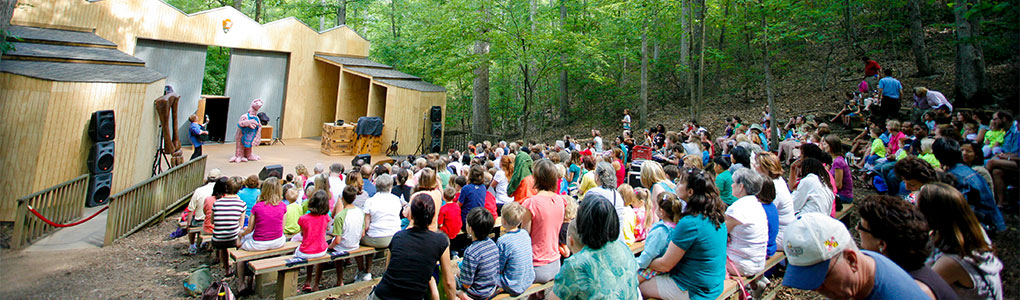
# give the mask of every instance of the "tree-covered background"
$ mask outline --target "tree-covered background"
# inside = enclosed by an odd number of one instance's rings
[[[943,92],[960,106],[998,106],[1016,110],[1020,77],[1020,9],[1019,0],[1002,1],[884,0],[426,0],[168,0],[173,5],[189,13],[231,4],[261,23],[294,16],[317,30],[345,24],[372,41],[371,58],[448,88],[448,129],[462,129],[505,136],[522,136],[524,132],[556,133],[573,127],[616,125],[625,107],[633,110],[635,122],[661,123],[694,118],[706,123],[725,112],[739,110],[759,112],[771,93],[777,104],[777,116],[808,111],[831,99],[853,89],[863,76],[861,57],[865,55],[894,70],[906,89],[921,85]],[[210,56],[225,50],[210,48]]]

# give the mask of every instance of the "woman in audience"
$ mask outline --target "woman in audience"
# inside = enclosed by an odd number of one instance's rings
[[[402,203],[408,203],[410,199],[410,196],[413,190],[412,186],[408,185],[408,179],[411,175],[409,169],[400,168],[396,168],[397,170],[395,174],[395,184],[392,189],[392,194],[396,196],[401,199]]]
[[[667,177],[660,164],[650,160],[645,160],[641,166],[641,170],[640,179],[643,187],[649,187],[650,195],[652,200],[650,209],[654,211],[658,209],[655,199],[661,199],[663,193],[671,193],[676,194],[676,186]],[[645,221],[645,232],[649,231],[654,223],[658,221],[658,217],[653,214]],[[682,205],[687,200],[681,198]]]
[[[805,213],[814,212],[830,215],[833,214],[834,194],[830,185],[828,170],[821,161],[809,157],[801,160],[799,174],[801,178],[795,190],[792,194],[792,198],[796,215],[800,215]]]
[[[727,255],[728,261],[727,270],[729,274],[739,276],[748,276],[759,272],[763,270],[767,253],[768,231],[768,217],[763,207],[756,196],[761,189],[764,179],[753,170],[745,168],[741,168],[734,174],[732,188],[734,195],[739,199],[727,208],[725,221],[729,235],[729,242],[727,246]]]
[[[512,176],[509,181],[507,191],[514,199],[514,201],[520,203],[535,194],[535,180],[532,175],[532,167],[533,161],[530,155],[524,152],[518,152],[515,160]]]
[[[960,148],[962,155],[962,163],[971,167],[974,172],[978,173],[981,177],[985,178],[986,182],[990,184],[994,182],[989,171],[984,167],[984,160],[981,154],[981,146],[975,142],[969,141],[967,142],[961,143]]]
[[[522,222],[522,228],[529,232],[532,240],[533,262],[535,274],[535,283],[544,283],[552,280],[560,268],[560,255],[558,247],[558,238],[561,226],[563,224],[566,202],[561,196],[556,193],[558,189],[556,169],[551,161],[543,159],[535,164],[534,180],[538,193],[524,200],[522,204],[528,211]],[[614,227],[618,227],[617,223]]]
[[[648,268],[661,273],[640,284],[640,291],[645,298],[673,299],[716,299],[722,292],[726,269],[726,255],[727,231],[724,223],[726,205],[719,199],[718,192],[704,172],[697,170],[691,170],[684,183],[680,187],[688,194],[686,206],[676,226],[671,234],[671,241],[664,255],[652,261]]]
[[[931,251],[928,247],[929,233],[929,227],[922,214],[912,205],[896,197],[885,195],[870,195],[858,203],[857,210],[861,219],[856,228],[860,238],[861,249],[879,252],[887,257],[910,274],[922,290],[935,300],[959,299],[952,288],[937,274],[929,267],[924,264]]]
[[[782,177],[782,168],[778,156],[769,152],[762,152],[757,155],[756,163],[758,164],[756,168],[758,172],[764,176],[773,183],[775,191],[775,197],[772,204],[775,204],[778,215],[779,226],[775,241],[776,245],[783,245],[783,238],[786,226],[797,219],[793,203],[793,198],[785,180]],[[776,251],[782,251],[783,247],[779,246]]]
[[[369,196],[369,195],[364,189],[364,181],[362,180],[362,176],[360,172],[360,168],[354,168],[347,173],[344,177],[345,185],[348,186],[353,186],[357,189],[358,193],[353,203],[357,207],[364,209],[365,203]],[[333,216],[342,209],[343,205],[342,200],[331,207],[331,216]]]
[[[824,139],[825,144],[828,148],[828,152],[832,158],[832,162],[830,172],[833,176],[835,184],[836,195],[839,199],[837,206],[837,210],[841,210],[842,204],[848,204],[853,202],[853,182],[849,165],[843,155],[843,146],[842,142],[838,136],[834,134],[829,134]]]
[[[498,159],[500,168],[496,170],[490,185],[493,190],[497,205],[497,212],[501,212],[504,204],[514,200],[508,195],[509,175],[513,175],[514,167],[512,157],[505,155]]]
[[[375,183],[377,190],[376,195],[367,200],[363,209],[365,216],[364,226],[365,230],[361,239],[361,245],[377,248],[386,248],[390,246],[393,235],[401,229],[400,213],[403,205],[398,197],[390,193],[393,183],[392,177],[386,173],[377,177]],[[362,281],[371,280],[371,267],[374,254],[355,258],[359,271],[356,275],[356,281]]]
[[[435,171],[431,168],[426,167],[421,172],[420,178],[418,179],[418,183],[411,197],[412,198],[419,194],[428,194],[433,201],[434,207],[438,208],[442,206],[442,199],[443,194],[439,187],[440,185]],[[438,219],[439,209],[435,209],[433,213],[432,223],[428,228],[433,231],[438,231]]]
[[[981,225],[962,194],[950,185],[939,183],[925,184],[919,191],[917,197],[917,206],[931,227],[934,248],[932,269],[942,277],[955,291],[961,299],[1003,299],[1003,290],[1000,273],[1004,266],[996,256],[992,245]]]
[[[616,187],[616,175],[611,164],[605,161],[597,163],[595,170],[595,176],[598,187],[593,188],[588,191],[585,196],[592,193],[602,196],[602,199],[607,199],[617,212],[618,222],[620,229],[621,237],[623,237],[622,226],[626,223],[624,219],[624,209],[631,209],[624,204],[624,199]]]
[[[439,277],[444,285],[443,289],[446,294],[446,299],[456,299],[455,277],[450,259],[449,241],[445,234],[431,230],[436,209],[434,200],[429,193],[416,193],[412,198],[410,206],[410,217],[413,227],[400,231],[393,236],[390,246],[390,261],[379,283],[370,294],[369,299],[422,299],[431,293],[432,299],[439,299],[438,288],[432,274],[438,261],[439,265]]]
[[[587,193],[578,210],[578,217],[568,225],[568,244],[574,254],[566,260],[556,276],[551,299],[638,299],[638,279],[634,275],[637,271],[637,264],[630,249],[618,239],[619,236],[616,209],[602,194]]]

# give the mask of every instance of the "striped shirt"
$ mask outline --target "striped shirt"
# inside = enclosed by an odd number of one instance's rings
[[[236,194],[223,197],[215,202],[212,209],[213,215],[213,241],[221,242],[225,241],[236,240],[241,224],[241,219],[246,210],[246,204]]]
[[[535,276],[532,261],[531,239],[529,234],[521,228],[520,230],[508,232],[498,239],[497,243],[497,247],[499,251],[499,286],[512,295],[518,295],[526,291],[533,281]]]
[[[487,239],[474,241],[464,252],[464,258],[461,263],[460,270],[460,274],[457,281],[459,285],[470,285],[466,292],[474,298],[487,298],[493,295],[496,289],[497,277],[499,270],[499,253],[495,243],[491,239]]]

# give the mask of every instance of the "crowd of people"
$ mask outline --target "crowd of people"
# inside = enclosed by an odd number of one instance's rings
[[[225,177],[212,169],[208,183],[196,191],[189,207],[191,224],[213,235],[211,243],[227,271],[226,249],[234,247],[251,251],[281,248],[287,240],[302,242],[293,255],[310,259],[361,247],[390,248],[391,257],[369,299],[417,299],[444,294],[450,299],[488,299],[501,292],[519,296],[533,283],[555,283],[543,296],[549,299],[613,298],[714,299],[721,294],[725,278],[749,277],[765,271],[767,259],[783,251],[786,257],[784,285],[836,299],[867,295],[873,298],[938,299],[1002,299],[1001,263],[995,254],[994,239],[1005,228],[1002,211],[1015,211],[1015,196],[1007,202],[1017,175],[1018,126],[1009,113],[946,115],[951,106],[917,106],[917,119],[899,118],[898,107],[869,113],[854,109],[852,117],[864,117],[869,127],[848,146],[824,122],[808,117],[793,117],[774,132],[765,129],[773,122],[767,110],[759,121],[745,122],[739,117],[727,118],[724,131],[716,137],[692,120],[671,132],[660,124],[634,137],[629,114],[622,119],[625,130],[610,143],[595,129],[590,140],[567,137],[548,144],[520,140],[476,143],[465,149],[410,157],[391,164],[363,165],[346,171],[343,164],[315,165],[311,172],[301,164],[283,178]],[[862,220],[855,227],[862,243],[855,243],[849,230],[835,216],[848,203],[854,203]],[[898,98],[899,83],[890,83],[889,77],[879,80],[880,99],[868,104],[883,107]],[[372,256],[357,258],[356,281],[372,280]],[[315,292],[320,285],[322,266],[310,266],[302,290]],[[876,195],[854,195],[855,177],[875,189]],[[915,88],[917,103],[928,103],[934,92]],[[343,285],[343,270],[350,261],[336,261],[337,285]],[[760,293],[769,280],[764,276],[747,287]],[[642,241],[645,249],[635,256],[628,246]],[[199,249],[193,236],[189,252]],[[779,144],[769,144],[775,134]]]

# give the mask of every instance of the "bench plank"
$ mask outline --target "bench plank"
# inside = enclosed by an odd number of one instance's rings
[[[288,267],[285,262],[295,256],[291,255],[286,255],[275,257],[262,259],[249,262],[248,264],[251,270],[256,274],[261,274],[302,267],[331,261],[333,259],[328,255],[310,259],[307,262]],[[345,255],[337,259],[344,259],[362,256],[375,253],[377,249],[372,247],[365,247],[363,246]]]
[[[837,220],[841,220],[847,216],[851,213],[854,207],[854,206],[853,202],[848,204],[843,204],[843,209],[839,211],[837,211],[835,217]],[[835,201],[840,201],[837,199],[835,199]]]
[[[639,255],[644,250],[644,246],[645,242],[643,241],[638,241],[630,245],[631,252],[635,255]]]
[[[324,299],[331,297],[336,297],[343,298],[343,295],[352,291],[373,287],[381,281],[381,277],[379,278],[374,278],[369,281],[363,281],[350,284],[346,284],[342,286],[325,289],[319,291],[294,296],[284,299],[287,300],[301,300]]]
[[[506,293],[502,293],[497,295],[492,298],[492,300],[509,299],[525,299],[529,296],[533,294],[538,293],[545,290],[551,289],[554,283],[552,280],[548,282],[543,284],[532,284],[525,292],[520,295],[516,296],[511,296]]]
[[[281,248],[259,251],[246,251],[238,248],[228,249],[229,257],[236,262],[242,262],[264,258],[278,256],[293,253],[296,248],[300,246],[300,242],[288,241]]]

